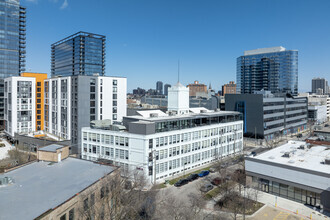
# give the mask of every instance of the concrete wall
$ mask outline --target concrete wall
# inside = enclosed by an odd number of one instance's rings
[[[69,148],[68,146],[60,149],[57,149],[56,152],[40,151],[38,151],[38,159],[44,161],[58,162],[58,154],[61,153],[61,161],[65,159],[69,156]]]

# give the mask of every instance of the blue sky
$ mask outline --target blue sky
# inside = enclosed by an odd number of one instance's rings
[[[21,4],[27,7],[27,71],[42,72],[50,73],[50,45],[55,42],[79,31],[83,31],[106,35],[106,76],[126,76],[128,81],[128,92],[137,87],[147,88],[155,88],[156,81],[160,80],[170,84],[176,83],[177,79],[178,59],[180,59],[180,81],[184,84],[189,84],[196,80],[206,84],[211,83],[213,88],[217,90],[221,89],[221,85],[231,80],[236,81],[236,58],[242,55],[245,50],[267,47],[282,46],[288,49],[299,49],[299,91],[310,91],[312,77],[324,77],[330,80],[330,37],[330,1],[326,0],[259,0],[124,0],[21,0]]]

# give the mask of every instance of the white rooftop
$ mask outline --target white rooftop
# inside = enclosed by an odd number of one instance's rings
[[[199,107],[197,108],[189,108],[189,113],[183,114],[170,115],[159,110],[138,111],[139,115],[130,116],[126,116],[126,118],[132,118],[136,119],[153,121],[166,120],[177,118],[177,119],[181,119],[194,117],[201,116],[224,115],[239,114],[238,112],[230,111],[212,111],[207,109],[203,107]],[[151,114],[155,114],[152,117]]]
[[[0,179],[4,177],[10,177],[15,182],[12,184],[0,186],[0,219],[33,219],[39,216],[48,210],[56,207],[83,190],[107,174],[112,172],[115,168],[113,167],[102,165],[88,161],[72,158],[68,158],[59,163],[41,162],[35,162],[4,174],[0,174]]]
[[[279,47],[263,48],[259,48],[257,49],[244,51],[244,55],[246,56],[247,55],[252,55],[261,54],[268,53],[281,52],[287,50],[284,47],[280,46]]]
[[[328,174],[330,174],[330,165],[322,164],[326,158],[330,158],[330,147],[324,146],[314,146],[308,149],[306,142],[298,141],[289,141],[288,143],[268,151],[254,157],[256,159],[290,166],[295,167],[316,171]],[[284,153],[289,153],[291,157],[283,157]],[[299,149],[300,146],[304,146],[304,149]]]

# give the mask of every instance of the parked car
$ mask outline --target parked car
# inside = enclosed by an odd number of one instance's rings
[[[186,179],[180,179],[179,181],[174,184],[174,186],[179,187],[184,185],[188,183],[189,181]]]
[[[298,135],[297,133],[297,138],[301,138],[302,136],[302,134],[300,132]]]
[[[254,158],[257,154],[255,151],[252,151],[251,154]]]
[[[219,185],[224,181],[219,177],[215,177],[217,178],[215,178],[210,182],[214,185]]]
[[[213,185],[211,184],[206,184],[204,185],[199,189],[203,192],[207,192],[213,189]]]
[[[325,124],[324,127],[329,127],[329,124]]]
[[[190,176],[186,179],[189,181],[192,181],[199,178],[199,175],[197,174],[193,174],[189,175]]]
[[[198,175],[200,176],[198,177],[203,177],[209,175],[209,171],[207,170],[203,170],[205,171],[201,171]]]
[[[216,168],[212,167],[209,169],[209,172],[213,173],[216,172]]]

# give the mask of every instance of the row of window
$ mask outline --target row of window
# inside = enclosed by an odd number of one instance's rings
[[[160,160],[164,159],[168,157],[176,156],[182,154],[188,153],[202,149],[203,149],[218,145],[217,138],[216,141],[207,140],[190,144],[183,145],[180,147],[181,146],[171,147],[172,148],[156,151],[155,152],[156,160]],[[222,152],[225,152],[227,148],[232,146],[232,143],[231,145],[226,146],[222,146],[218,149]],[[239,141],[236,143],[235,144],[236,148],[241,145],[241,142]],[[149,157],[150,159],[151,157],[151,152]],[[221,140],[219,138],[219,144]],[[224,143],[226,142],[221,142]]]
[[[227,133],[234,132],[238,135],[242,136],[241,132],[237,132],[242,130],[242,124],[237,124],[239,125],[232,125],[224,127],[218,128],[209,129],[205,130],[186,133],[181,134],[173,135],[157,138],[153,139],[155,141],[149,140],[149,148],[153,147],[152,142],[154,142],[156,147],[169,145],[167,144],[174,144],[182,142],[185,142],[202,138],[207,137],[226,134]]]
[[[119,149],[115,148],[100,146],[94,145],[88,144],[90,145],[84,144],[83,145],[83,151],[86,152],[94,154],[107,156],[113,158],[124,159],[128,160],[129,158],[129,154],[128,150]]]
[[[83,132],[83,140],[86,141],[98,143],[115,145],[124,146],[126,146],[127,147],[129,142],[127,137],[122,137],[118,136],[108,135],[93,133]]]

